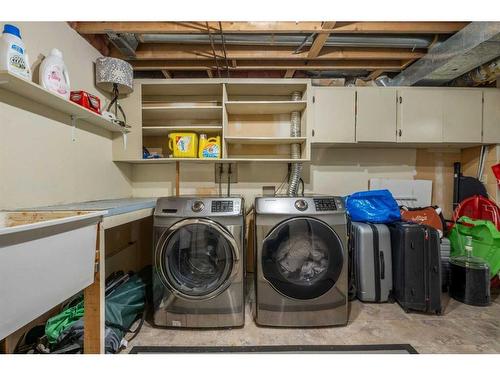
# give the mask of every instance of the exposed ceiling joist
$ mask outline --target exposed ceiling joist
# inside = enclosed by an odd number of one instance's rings
[[[323,47],[330,34],[328,33],[317,33],[308,51],[307,58],[313,59],[319,55],[319,53]],[[322,22],[322,29],[333,29],[336,22],[332,21]],[[288,69],[285,74],[285,78],[292,78],[296,72],[292,69]],[[298,54],[298,50],[294,50],[294,54]]]
[[[193,59],[213,59],[213,52],[210,45],[157,44],[141,44],[135,52],[137,60],[160,59],[178,60]],[[383,48],[345,48],[325,47],[316,59],[328,59],[332,60],[353,59],[379,59],[384,60],[395,59],[402,60],[419,58],[425,55],[425,52],[421,50],[401,49]],[[294,48],[285,46],[256,46],[232,45],[226,47],[227,59],[295,59],[304,59],[308,58],[308,51],[294,53]],[[119,53],[116,57],[120,57]]]
[[[318,33],[315,37],[311,46],[308,52],[308,53],[307,57],[313,59],[311,58],[316,58],[320,53],[320,52],[324,45],[330,33]],[[336,23],[336,22],[331,21],[333,22],[325,22],[322,24],[322,28],[325,29],[333,29]]]
[[[229,66],[230,70],[305,70],[337,70],[374,70],[381,69],[387,72],[398,72],[405,61],[401,60],[336,60],[332,61],[316,60],[238,60],[237,67]],[[136,71],[167,70],[171,71],[186,70],[208,70],[217,69],[213,60],[186,60],[182,61],[176,60],[135,60],[130,62]]]
[[[410,86],[415,84],[436,85],[441,85],[499,56],[500,56],[500,22],[472,22],[460,31],[443,42],[430,49],[426,55],[414,63],[388,83],[392,86]]]
[[[381,33],[388,34],[392,33],[407,34],[452,34],[466,26],[468,22],[337,22],[334,27],[330,29],[322,27],[322,22],[221,22],[225,33],[302,33],[306,34],[317,33]],[[117,33],[136,33],[140,34],[155,33],[207,33],[205,22],[73,22],[73,27],[81,34],[106,34],[111,31]],[[219,30],[219,22],[209,22],[209,27],[215,31]]]
[[[373,80],[377,78],[384,73],[384,70],[382,69],[375,69],[377,70],[373,70],[367,77],[367,80]]]

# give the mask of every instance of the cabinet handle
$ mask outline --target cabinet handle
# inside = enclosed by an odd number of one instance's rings
[[[402,130],[400,129],[399,128],[398,133],[399,137],[403,136],[402,135]]]
[[[315,135],[315,131],[316,130],[312,129],[312,137],[316,136]]]
[[[399,100],[400,105],[402,102],[402,98],[400,95]]]

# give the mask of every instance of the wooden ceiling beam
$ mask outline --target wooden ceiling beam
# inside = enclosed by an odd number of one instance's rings
[[[319,54],[330,34],[331,33],[318,33],[315,37],[308,52],[307,58],[312,59],[312,58],[316,58]],[[322,28],[325,29],[333,29],[336,23],[336,22],[331,21],[329,22],[325,22],[322,24]]]
[[[385,72],[383,69],[377,69],[375,70],[374,70],[368,75],[366,79],[369,80],[373,80],[377,78]]]
[[[334,60],[330,61],[320,60],[315,60],[311,61],[305,60],[238,60],[237,67],[229,66],[230,71],[245,70],[371,70],[369,71],[380,69],[385,71],[395,72],[400,71],[403,64],[406,60]],[[166,70],[170,71],[189,70],[211,70],[216,69],[215,62],[208,60],[187,60],[183,61],[175,60],[134,60],[130,62],[136,71]]]
[[[222,22],[222,27],[225,33],[301,33],[305,34],[318,33],[352,33],[399,34],[453,34],[466,26],[469,22],[337,22],[332,29],[322,28],[322,22],[283,22]],[[105,34],[111,31],[117,33],[136,33],[140,34],[155,33],[182,33],[203,34],[207,32],[205,22],[133,22],[71,22],[71,26],[81,34]],[[209,22],[209,27],[215,31],[219,30],[219,22]]]
[[[143,44],[138,47],[136,51],[136,60],[147,60],[166,59],[170,60],[199,59],[213,60],[213,52],[210,45],[200,44],[187,45],[185,44],[152,44]],[[421,50],[385,48],[346,48],[324,47],[319,55],[314,59],[381,59],[385,60],[404,59],[416,59],[425,55],[425,51]],[[295,48],[287,46],[259,46],[237,45],[229,45],[225,47],[228,60],[237,59],[289,59],[291,60],[308,58],[309,51],[294,53]]]

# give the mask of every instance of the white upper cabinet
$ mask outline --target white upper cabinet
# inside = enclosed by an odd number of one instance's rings
[[[483,136],[482,141],[486,144],[491,144],[500,143],[500,89],[488,89],[483,92],[484,96],[483,113]]]
[[[357,88],[356,130],[356,138],[357,142],[396,142],[397,114],[397,90],[388,88],[367,87],[365,88]]]
[[[398,142],[411,143],[438,143],[442,142],[443,130],[443,91],[438,89],[411,89],[413,88],[405,89],[398,89]]]
[[[482,91],[473,89],[443,89],[443,143],[481,143],[482,121]]]
[[[316,143],[355,143],[355,100],[356,92],[354,88],[336,87],[314,87],[313,92],[314,98],[313,102],[314,120],[311,133],[311,142]]]

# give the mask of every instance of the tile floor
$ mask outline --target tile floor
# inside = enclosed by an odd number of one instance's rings
[[[493,303],[488,307],[478,307],[468,306],[443,295],[444,314],[440,316],[415,313],[406,314],[397,304],[367,304],[356,301],[350,303],[349,323],[343,327],[316,328],[312,329],[257,327],[253,320],[250,307],[253,294],[249,293],[246,311],[246,323],[243,328],[206,330],[155,329],[146,321],[140,333],[123,353],[127,353],[132,346],[225,346],[248,345],[297,345],[388,344],[410,344],[420,353],[500,353],[500,295],[496,294],[492,297]]]

